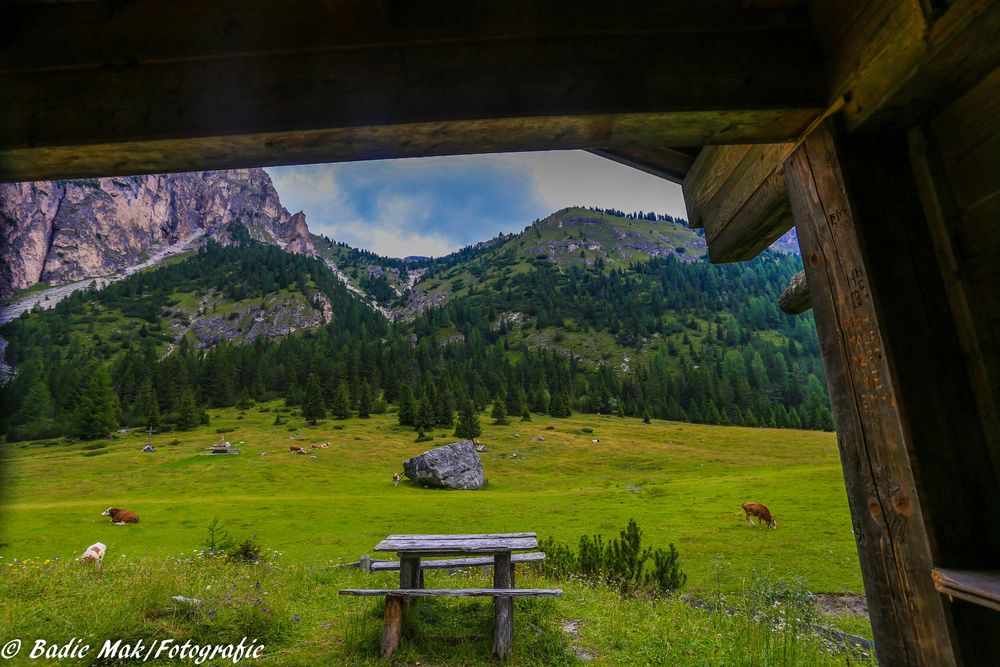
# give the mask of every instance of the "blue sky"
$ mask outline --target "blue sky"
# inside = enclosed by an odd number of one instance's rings
[[[504,232],[514,232],[563,207],[578,205],[617,208],[626,211],[643,210],[686,217],[680,187],[667,181],[581,151],[456,156],[267,168],[284,206],[291,212],[304,210],[311,231],[387,256],[426,255],[439,256]]]

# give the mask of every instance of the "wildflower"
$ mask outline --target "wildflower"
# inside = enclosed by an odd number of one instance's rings
[[[216,611],[214,610],[210,610],[209,613],[210,616],[214,616],[216,615]]]
[[[298,622],[301,620],[299,616],[297,615],[293,615],[293,619],[297,622]]]
[[[267,612],[268,610],[268,608],[267,607],[263,607],[263,612]]]

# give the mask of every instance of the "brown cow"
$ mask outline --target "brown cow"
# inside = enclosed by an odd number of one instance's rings
[[[293,453],[304,453],[304,451],[302,447],[293,445],[289,447],[289,451]]]
[[[743,502],[742,507],[745,514],[748,527],[756,526],[751,517],[757,517],[762,523],[766,523],[769,528],[776,529],[776,523],[767,507],[761,504],[754,502]]]
[[[102,513],[102,516],[109,516],[112,524],[119,525],[123,525],[129,523],[139,523],[139,517],[133,512],[127,509],[113,508],[109,508]]]

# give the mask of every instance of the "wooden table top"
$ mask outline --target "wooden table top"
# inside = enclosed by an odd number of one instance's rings
[[[536,534],[532,532],[523,533],[489,534],[450,534],[428,535],[390,535],[374,547],[374,551],[381,552],[387,551],[410,554],[425,555],[487,554],[537,549],[538,545]]]

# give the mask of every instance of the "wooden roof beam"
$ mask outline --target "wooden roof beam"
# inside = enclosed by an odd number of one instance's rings
[[[906,128],[961,94],[1000,65],[1000,4],[992,0],[955,0],[944,12],[927,9],[932,4],[915,0],[846,3],[841,0],[812,0],[809,5],[819,43],[824,52],[824,65],[829,86],[829,100],[846,99],[843,114],[847,131],[869,130],[887,126]]]
[[[0,91],[0,181],[483,152],[589,148],[628,150],[649,147],[784,141],[799,135],[826,105],[820,60],[805,10],[745,10],[732,2],[696,0],[667,3],[582,1],[571,6],[527,0],[510,5],[473,0],[469,4],[382,2],[378,10],[358,15],[356,2],[222,0],[212,3],[96,0],[82,3],[26,3],[0,8]]]
[[[626,149],[592,149],[588,152],[667,180],[678,184],[682,183],[694,160],[692,153],[673,148],[654,148],[637,147]]]
[[[691,227],[704,227],[710,260],[717,263],[744,261],[751,259],[769,246],[794,225],[785,185],[783,161],[792,144],[765,144],[756,145],[707,146],[703,149],[687,174],[683,183],[685,200]]]

